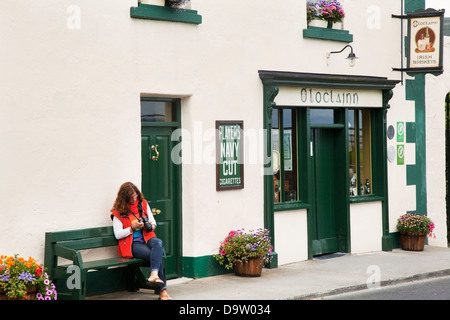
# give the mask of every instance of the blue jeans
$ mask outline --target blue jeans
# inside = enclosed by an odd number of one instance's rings
[[[163,250],[163,241],[153,236],[147,243],[144,242],[134,241],[132,245],[132,253],[133,257],[143,259],[150,262],[150,271],[158,271],[158,276],[165,284],[166,280],[162,266]],[[157,291],[158,292],[167,288],[165,286]]]

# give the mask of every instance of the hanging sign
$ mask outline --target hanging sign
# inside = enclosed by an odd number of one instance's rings
[[[407,14],[408,24],[408,37],[409,41],[408,46],[408,71],[417,72],[443,72],[443,40],[444,34],[443,30],[444,24],[444,16],[445,10],[440,10],[428,9],[426,10],[420,10]]]
[[[243,152],[243,141],[244,137],[243,132],[243,121],[216,121],[216,191],[235,189],[240,189],[244,188],[244,175]]]

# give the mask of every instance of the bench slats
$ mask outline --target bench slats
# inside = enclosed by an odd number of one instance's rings
[[[87,261],[83,263],[83,269],[90,269],[88,270],[97,269],[101,269],[111,267],[115,267],[125,265],[139,264],[143,264],[145,261],[141,259],[137,259],[115,258],[110,258],[108,259],[104,259],[92,261]]]
[[[69,240],[75,240],[89,238],[107,236],[114,236],[113,226],[107,226],[105,227],[101,227],[82,229],[78,229],[65,231],[51,232],[47,233],[49,237],[49,241],[54,242]]]
[[[57,244],[64,247],[76,250],[80,250],[96,248],[112,246],[116,246],[118,244],[118,240],[113,236],[102,236],[94,238],[89,238],[73,240],[58,241]]]

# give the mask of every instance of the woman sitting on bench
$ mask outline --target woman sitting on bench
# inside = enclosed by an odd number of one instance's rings
[[[155,292],[158,293],[161,300],[169,300],[171,299],[167,292],[166,288],[164,272],[162,267],[163,249],[163,244],[161,240],[157,238],[155,233],[156,223],[149,206],[143,195],[135,185],[130,182],[123,183],[119,190],[111,212],[111,217],[113,221],[113,226],[115,237],[119,240],[118,249],[118,254],[125,258],[140,258],[149,261],[151,273],[147,283],[150,286],[155,287]]]

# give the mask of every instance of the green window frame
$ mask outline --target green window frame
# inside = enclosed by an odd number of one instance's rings
[[[297,118],[297,108],[287,109],[274,109],[272,119],[272,155],[278,165],[274,165],[274,203],[282,203],[299,200],[298,192],[299,181],[298,170],[298,150],[297,143],[298,139]]]
[[[382,109],[361,108],[357,109],[348,108],[326,109],[303,107],[277,107],[272,108],[271,140],[273,167],[273,202],[275,211],[291,210],[310,207],[310,200],[308,196],[309,140],[308,135],[311,127],[326,127],[345,128],[349,155],[347,160],[341,159],[348,163],[349,173],[347,188],[351,189],[350,169],[352,165],[355,170],[355,179],[357,192],[349,195],[349,202],[377,201],[383,198],[383,150],[383,145],[379,137],[383,135],[383,129],[379,122],[382,115]],[[354,157],[353,163],[350,156]],[[317,117],[323,114],[323,118]],[[367,178],[368,186],[365,185]]]
[[[348,109],[348,126],[349,166],[349,193],[350,197],[364,196],[373,194],[373,184],[372,153],[371,110],[367,109]]]
[[[272,196],[274,205],[274,210],[279,211],[305,208],[309,208],[308,197],[308,176],[307,172],[308,152],[308,143],[304,136],[307,131],[307,108],[285,108],[281,107],[272,109],[272,127],[271,134],[272,156],[279,156],[279,162],[278,168],[274,168],[273,181],[273,188],[274,192]]]

